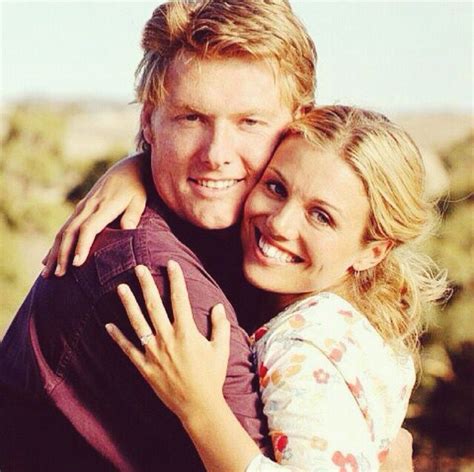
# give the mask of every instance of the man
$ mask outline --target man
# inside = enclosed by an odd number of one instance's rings
[[[177,419],[164,407],[107,336],[103,325],[112,321],[131,335],[126,317],[115,292],[120,283],[136,284],[133,269],[138,263],[149,266],[161,292],[167,295],[165,263],[171,258],[180,263],[185,273],[196,322],[203,333],[209,334],[208,310],[218,302],[223,302],[232,325],[231,352],[224,392],[232,411],[263,449],[265,434],[246,334],[238,325],[234,310],[219,286],[239,305],[239,297],[248,302],[250,290],[242,286],[237,223],[244,200],[269,158],[281,132],[302,106],[313,101],[316,49],[287,2],[282,0],[208,0],[198,2],[172,1],[157,8],[145,27],[142,43],[145,54],[138,70],[137,99],[142,103],[140,145],[150,157],[149,205],[136,231],[123,231],[112,225],[99,235],[86,262],[79,268],[73,268],[64,276],[37,280],[8,331],[0,348],[0,470],[199,470],[203,466]],[[240,309],[240,317],[254,317],[250,309]]]

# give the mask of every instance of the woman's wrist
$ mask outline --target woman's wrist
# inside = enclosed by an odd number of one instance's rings
[[[224,470],[234,472],[243,472],[255,457],[260,454],[259,448],[242,426],[228,405],[223,396],[216,399],[210,399],[203,408],[199,407],[189,411],[189,414],[181,418],[183,426],[193,442],[207,470],[212,472]]]
[[[202,401],[198,402],[185,402],[181,411],[175,412],[186,430],[199,430],[204,427],[209,423],[212,423],[215,413],[224,411],[230,409],[222,393],[220,393],[213,397],[208,397]]]

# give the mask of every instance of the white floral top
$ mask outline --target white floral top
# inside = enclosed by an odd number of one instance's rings
[[[262,455],[253,458],[246,472],[287,470],[357,472],[378,470],[380,463],[388,452],[388,447],[400,428],[407,409],[408,402],[415,379],[415,371],[411,357],[395,354],[364,316],[345,300],[332,293],[321,293],[293,304],[255,332],[252,338],[260,382],[260,388],[277,464]]]

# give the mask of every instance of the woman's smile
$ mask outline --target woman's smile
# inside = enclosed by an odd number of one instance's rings
[[[369,202],[362,182],[352,169],[332,148],[318,149],[300,137],[293,136],[286,139],[281,143],[259,182],[248,198],[244,211],[242,230],[242,239],[244,251],[244,273],[251,283],[264,290],[275,293],[293,294],[294,298],[321,291],[342,289],[353,265],[366,251],[363,238],[369,215]]]
[[[282,248],[265,236],[262,233],[256,226],[255,228],[255,241],[261,255],[273,262],[284,264],[293,263],[299,263],[303,262],[303,259],[287,250]]]

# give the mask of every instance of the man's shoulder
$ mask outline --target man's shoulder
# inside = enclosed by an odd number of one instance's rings
[[[73,268],[77,281],[92,291],[95,298],[115,288],[119,283],[123,282],[123,276],[129,272],[138,265],[145,265],[155,274],[161,275],[166,272],[165,268],[169,260],[173,259],[181,265],[187,279],[191,279],[211,286],[216,290],[220,291],[218,285],[208,273],[197,255],[182,242],[178,238],[171,229],[165,214],[152,207],[147,207],[137,228],[133,230],[123,230],[115,223],[110,225],[99,234],[83,267],[79,268]]]

